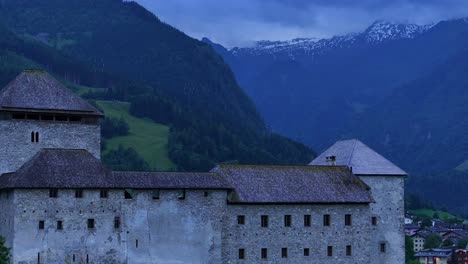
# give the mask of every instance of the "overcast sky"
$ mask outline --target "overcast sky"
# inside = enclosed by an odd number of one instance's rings
[[[174,26],[189,35],[195,38],[207,37],[228,47],[248,45],[257,40],[286,40],[301,37],[327,37],[361,31],[377,20],[387,20],[398,22],[425,24],[453,18],[468,17],[468,0],[135,0],[154,13],[163,21]]]

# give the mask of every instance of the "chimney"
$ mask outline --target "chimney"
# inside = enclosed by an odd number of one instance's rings
[[[327,165],[330,166],[336,166],[336,156],[327,156],[326,159]]]

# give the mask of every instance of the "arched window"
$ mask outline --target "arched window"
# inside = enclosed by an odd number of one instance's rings
[[[39,132],[36,132],[35,137],[36,142],[39,142]]]
[[[35,131],[31,132],[31,142],[35,142],[35,136],[34,132]]]

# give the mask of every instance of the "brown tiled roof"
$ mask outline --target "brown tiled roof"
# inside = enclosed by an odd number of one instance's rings
[[[211,189],[230,189],[230,185],[218,176],[212,173],[189,173],[167,172],[111,172],[96,158],[85,150],[43,149],[30,160],[21,167],[17,172],[5,174],[0,176],[0,188],[110,188],[122,189],[124,188],[145,189],[159,188],[164,189],[180,188]]]
[[[373,201],[369,192],[369,187],[356,176],[352,174],[348,168],[343,166],[268,166],[246,165],[220,165],[212,171],[224,177],[233,188],[235,192],[230,201],[234,203],[339,203],[368,203]]]
[[[66,87],[46,72],[38,70],[29,70],[23,72],[0,91],[0,111],[7,111],[19,110],[30,111],[58,111],[75,112],[88,115],[103,115],[99,111],[84,100],[72,92]]]

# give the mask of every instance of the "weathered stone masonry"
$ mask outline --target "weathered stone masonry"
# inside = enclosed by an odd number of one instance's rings
[[[103,115],[46,73],[39,71],[27,71],[19,76],[0,92],[0,231],[12,253],[11,263],[29,264],[46,263],[199,263],[203,264],[228,263],[365,263],[387,264],[404,263],[403,206],[403,193],[405,172],[357,140],[338,142],[319,156],[308,166],[219,165],[208,173],[146,172],[112,172],[100,163],[100,133],[99,120]]]

